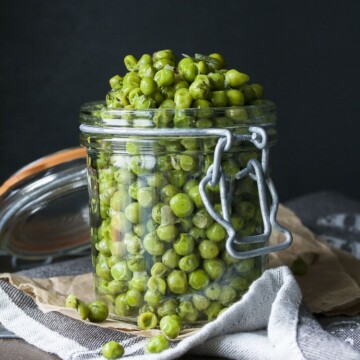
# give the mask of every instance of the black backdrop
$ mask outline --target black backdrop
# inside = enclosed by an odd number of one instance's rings
[[[218,0],[176,1],[127,1],[63,0],[58,2],[45,0],[0,0],[0,73],[1,77],[0,120],[0,183],[19,167],[48,153],[78,145],[78,113],[80,105],[86,101],[103,99],[108,87],[108,77],[126,71],[121,60],[127,53],[136,55],[170,47],[178,54],[221,52],[225,57],[229,65],[251,75],[253,81],[264,84],[267,98],[276,102],[278,109],[280,139],[271,154],[273,176],[282,200],[313,191],[324,190],[335,190],[360,199],[360,145],[359,36],[360,0],[328,1],[241,1]]]

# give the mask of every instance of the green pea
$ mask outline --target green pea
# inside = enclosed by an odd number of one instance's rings
[[[124,63],[126,67],[129,71],[135,71],[133,70],[137,69],[137,62],[136,58],[132,55],[126,55],[124,59]]]
[[[172,70],[168,69],[162,69],[158,71],[157,71],[154,77],[154,79],[159,87],[167,86],[171,86],[173,84],[174,80],[174,73]]]
[[[115,264],[121,260],[122,259],[118,256],[110,255],[112,256],[107,257],[107,260],[106,261],[109,268],[110,268],[115,265]]]
[[[176,226],[171,224],[169,225],[160,225],[157,229],[156,231],[158,236],[160,240],[167,242],[173,242],[176,238],[178,234],[178,230]]]
[[[154,255],[161,255],[165,252],[165,248],[164,244],[158,237],[155,231],[150,233],[149,233],[144,237],[143,241],[143,245],[145,249],[149,254]]]
[[[213,123],[212,120],[204,118],[199,119],[196,123],[196,127],[199,128],[211,128],[213,127]]]
[[[171,198],[175,195],[180,192],[180,188],[172,184],[169,184],[160,189],[160,193],[161,199],[164,199]]]
[[[97,275],[98,276],[103,279],[109,281],[113,280],[112,279],[112,275],[109,267],[108,266],[106,261],[101,261],[103,262],[98,262],[95,267],[95,271]]]
[[[241,201],[238,205],[237,207],[238,213],[241,216],[245,219],[250,220],[255,216],[256,209],[254,205],[251,202],[247,201]]]
[[[181,233],[179,237],[174,243],[173,247],[177,254],[183,256],[191,254],[194,250],[195,244],[194,238],[190,235],[186,233]]]
[[[244,108],[240,108],[236,107],[234,108],[229,108],[225,110],[225,113],[228,118],[241,122],[246,122],[248,118],[247,110]]]
[[[161,59],[167,59],[173,61],[171,62],[175,62],[176,58],[174,53],[173,51],[169,49],[164,49],[166,50],[161,50],[154,53],[153,54],[153,61],[157,61]]]
[[[134,272],[133,275],[132,279],[130,280],[129,285],[130,287],[136,289],[137,291],[144,292],[147,288],[147,282],[149,277],[148,277],[146,272]],[[127,290],[126,288],[125,292]]]
[[[219,298],[221,291],[221,287],[218,283],[214,282],[207,287],[204,292],[206,297],[210,299],[211,300],[216,300]]]
[[[157,318],[155,314],[151,312],[145,312],[141,314],[140,314],[137,319],[137,323],[139,328],[144,330],[151,329],[155,328],[157,324]]]
[[[159,172],[156,172],[149,174],[146,179],[147,182],[150,187],[160,187],[166,184],[165,179],[163,173]]]
[[[150,64],[150,66],[153,62],[152,56],[148,54],[143,54],[140,58],[138,62],[139,66],[143,65],[144,64]]]
[[[189,92],[193,100],[206,99],[208,98],[210,91],[210,86],[208,85],[204,82],[195,80],[189,87]]]
[[[193,253],[185,256],[180,259],[178,264],[179,268],[187,273],[189,273],[193,271],[198,267],[200,263],[199,258],[197,254]]]
[[[159,108],[164,109],[173,109],[175,108],[175,104],[173,100],[169,98],[167,98],[164,100],[163,101],[159,107]],[[170,115],[169,113],[168,115]]]
[[[122,80],[123,80],[121,76],[117,75],[116,75],[111,78],[110,78],[109,82],[112,89],[117,89],[121,88],[122,84]]]
[[[219,73],[212,73],[208,74],[208,76],[209,79],[213,90],[224,90],[225,88],[225,77],[223,74]]]
[[[143,302],[144,298],[141,292],[133,288],[130,288],[126,293],[126,300],[130,307],[140,307]]]
[[[151,214],[152,218],[156,223],[160,224],[161,222],[161,208],[166,204],[161,203],[157,203],[152,209]]]
[[[114,241],[116,242],[111,243],[110,249],[112,256],[115,256],[120,258],[126,255],[127,250],[126,247],[127,247],[125,243],[118,241]]]
[[[164,277],[170,272],[170,268],[161,262],[155,262],[151,269],[151,275],[153,276],[157,276]]]
[[[225,107],[228,105],[228,101],[226,93],[226,91],[222,90],[218,90],[220,91],[212,91],[210,95],[210,101],[213,107]]]
[[[189,192],[191,188],[199,185],[199,181],[195,179],[191,179],[187,181],[184,186],[183,189],[185,193],[189,194]]]
[[[203,240],[199,245],[199,250],[200,254],[203,259],[213,259],[217,257],[219,252],[219,249],[216,243],[209,240]]]
[[[162,263],[168,267],[169,268],[174,269],[178,266],[180,258],[177,252],[173,249],[169,249],[165,251],[165,252],[162,256]]]
[[[146,264],[144,256],[140,255],[136,255],[127,258],[127,263],[128,267],[131,272],[137,272],[144,271],[146,267]]]
[[[227,84],[231,87],[239,87],[245,84],[250,80],[249,76],[234,69],[230,69],[232,70],[228,70],[225,75],[225,80]]]
[[[128,267],[128,266],[125,260],[122,260],[115,264],[111,269],[111,273],[112,277],[116,280],[130,280],[132,276],[132,273]]]
[[[173,170],[168,173],[169,180],[174,186],[178,187],[182,187],[184,184],[186,180],[186,173],[182,170]]]
[[[240,91],[235,89],[230,89],[226,91],[226,95],[228,100],[228,104],[231,106],[243,106],[245,102],[245,98],[244,94]]]
[[[224,286],[218,299],[218,300],[222,305],[227,306],[234,302],[236,299],[236,291],[230,286]]]
[[[78,299],[77,311],[79,315],[82,320],[86,320],[88,317],[89,313],[89,309],[88,305],[86,305],[83,301],[79,300]]]
[[[209,283],[209,278],[207,274],[204,270],[200,269],[199,269],[190,273],[189,278],[189,284],[192,288],[196,290],[200,290],[206,288]]]
[[[147,208],[151,207],[155,204],[157,200],[157,196],[155,188],[151,187],[143,187],[138,190],[137,197],[138,203],[139,203],[141,207]]]
[[[150,291],[152,290],[147,290],[144,296],[144,300],[148,303],[148,305],[155,307],[158,307],[163,296],[158,292]]]
[[[129,305],[126,300],[126,293],[125,293],[118,295],[115,300],[115,312],[118,316],[123,317],[131,315],[132,311],[131,307]]]
[[[141,241],[139,237],[137,236],[132,236],[127,242],[126,246],[126,250],[131,254],[136,255],[134,254],[139,254],[142,250],[143,249]]]
[[[151,95],[155,93],[157,91],[158,87],[156,81],[151,77],[143,77],[140,84],[140,88],[143,94],[146,95]]]
[[[197,161],[193,156],[187,155],[179,155],[179,160],[181,169],[185,171],[195,171],[197,168]]]
[[[167,280],[167,284],[170,291],[176,294],[182,294],[186,292],[188,288],[188,284],[187,280],[186,273],[180,270],[174,270],[168,275]]]
[[[189,233],[195,240],[204,239],[206,238],[206,231],[205,229],[201,229],[195,226],[193,226],[190,231]]]
[[[222,255],[222,258],[227,265],[230,265],[235,264],[240,262],[241,260],[234,257],[233,257],[226,252],[228,251],[224,251]]]
[[[182,325],[182,322],[179,316],[175,315],[166,315],[161,319],[160,324],[160,328],[165,335],[169,338],[171,339],[175,339],[180,333]]]
[[[139,95],[135,100],[135,101],[134,105],[136,109],[141,110],[151,109],[156,107],[156,104],[154,99],[148,96],[144,95]]]
[[[194,108],[200,109],[197,112],[197,117],[208,118],[213,114],[213,110],[211,110],[211,105],[210,101],[203,99],[199,99],[195,101],[194,101],[192,105],[193,109]]]
[[[177,300],[173,298],[169,298],[171,299],[166,300],[161,304],[157,310],[159,316],[162,317],[166,316],[167,315],[172,315],[176,314],[177,310],[177,309],[179,305]]]
[[[102,356],[103,356],[107,359],[117,359],[123,356],[125,351],[122,345],[114,341],[110,341],[103,345],[102,346]]]
[[[160,334],[161,335],[156,335],[150,338],[144,348],[146,354],[147,353],[159,353],[169,348],[170,347],[169,342],[165,336]]]
[[[194,138],[185,138],[181,140],[181,145],[185,147],[186,150],[197,150],[199,147],[199,143],[198,139]]]
[[[125,216],[130,222],[135,224],[139,223],[140,217],[140,207],[138,202],[134,202],[130,204],[125,208]]]
[[[250,258],[242,260],[240,262],[234,265],[237,271],[241,273],[247,273],[253,270],[254,266],[255,266],[255,262],[254,258]]]
[[[184,88],[177,89],[174,95],[174,99],[175,107],[179,109],[183,109],[191,107],[191,102],[192,104],[193,99],[188,89]]]
[[[213,241],[217,242],[221,241],[225,239],[227,234],[226,231],[219,223],[215,222],[207,229],[206,235],[207,234],[208,239]]]
[[[177,217],[184,218],[189,216],[193,213],[194,207],[194,205],[190,197],[186,194],[182,193],[178,193],[171,198],[169,202],[170,207],[173,212]]]
[[[175,89],[171,86],[162,86],[160,89],[161,94],[166,98],[164,99],[170,100],[174,100],[175,93]]]
[[[124,210],[127,205],[131,202],[129,195],[123,190],[118,190],[120,191],[116,191],[111,198],[110,203],[110,208],[114,210],[115,211],[120,211]]]
[[[192,83],[195,79],[198,74],[198,68],[196,63],[192,62],[187,62],[189,63],[178,64],[179,70],[180,75],[182,79],[187,81],[190,83]]]
[[[181,301],[179,306],[178,309],[178,314],[182,321],[193,322],[197,320],[199,316],[197,309],[196,309],[191,301],[185,300],[186,301]]]
[[[123,81],[124,85],[128,84],[132,84],[133,83],[138,86],[134,86],[136,87],[139,87],[141,81],[141,77],[139,76],[137,72],[133,71],[130,71],[124,76]]]
[[[180,81],[175,82],[174,87],[175,91],[182,88],[189,88],[189,84],[188,82],[184,80],[180,80]]]
[[[76,295],[71,294],[67,296],[65,305],[66,305],[67,308],[72,308],[76,309],[78,305],[78,302],[76,297],[74,296]]]
[[[225,67],[225,61],[221,54],[217,53],[213,53],[208,56],[212,59],[216,61],[209,62],[209,66],[214,70],[219,70]]]
[[[206,309],[210,304],[210,300],[205,296],[200,294],[194,294],[192,298],[192,301],[194,306],[197,310],[202,311]]]
[[[131,89],[128,95],[128,99],[130,104],[133,105],[137,102],[139,97],[143,95],[143,93],[140,88],[141,87],[136,87]],[[134,154],[134,153],[130,151],[129,152],[127,148],[127,152],[130,154]]]
[[[240,277],[236,277],[230,281],[229,286],[230,286],[238,293],[242,293],[246,291],[248,289],[249,285],[249,281],[245,278]]]
[[[110,256],[111,254],[107,239],[106,241],[104,238],[103,240],[99,241],[95,246],[98,251],[105,256]]]
[[[203,265],[204,269],[211,279],[214,280],[218,279],[224,274],[226,267],[225,268],[225,263],[220,259],[205,259]]]
[[[139,223],[138,224],[134,224],[133,226],[133,230],[136,235],[140,237],[144,237],[144,236],[146,233],[146,228],[145,224]]]
[[[192,221],[195,226],[201,229],[209,229],[212,225],[214,222],[213,218],[211,216],[207,211],[207,210],[203,208],[199,210],[198,210],[193,217]],[[194,196],[195,191],[191,194]]]
[[[141,64],[139,65],[139,69],[138,73],[142,78],[147,77],[151,77],[152,79],[155,75],[157,71],[152,65],[153,64],[147,63],[149,64]]]
[[[217,317],[220,312],[224,307],[220,302],[216,301],[210,304],[207,309],[204,310],[204,312],[207,316],[209,321],[211,321],[217,318]]]
[[[102,322],[106,320],[108,316],[109,312],[107,305],[103,302],[99,300],[91,303],[88,306],[89,311],[88,316],[89,321],[94,322]]]
[[[195,119],[193,116],[187,115],[186,110],[181,109],[183,108],[178,108],[175,113],[173,121],[174,123],[174,127],[177,128],[193,128],[194,126]],[[183,90],[185,89],[181,89],[178,91]]]
[[[149,156],[132,156],[129,162],[129,166],[132,172],[138,176],[144,175],[149,173],[154,167],[156,163],[155,159],[153,157]]]
[[[256,99],[262,99],[264,96],[264,90],[263,86],[262,86],[259,84],[252,84],[250,85],[255,94]]]

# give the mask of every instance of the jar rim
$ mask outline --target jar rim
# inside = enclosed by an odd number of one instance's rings
[[[148,128],[162,128],[151,121],[158,114],[165,114],[174,115],[179,114],[201,118],[204,113],[208,112],[211,118],[226,116],[226,114],[237,112],[239,113],[243,112],[247,115],[243,118],[239,118],[232,126],[224,126],[225,128],[242,127],[252,125],[267,126],[265,127],[274,126],[276,122],[276,106],[272,101],[264,100],[261,103],[252,105],[224,107],[196,108],[175,109],[173,108],[163,108],[141,109],[142,110],[119,108],[116,109],[107,107],[105,101],[94,101],[84,103],[80,108],[80,124],[86,124],[102,128],[106,127],[115,128],[131,128],[135,127]],[[135,117],[136,121],[129,120],[129,117]]]

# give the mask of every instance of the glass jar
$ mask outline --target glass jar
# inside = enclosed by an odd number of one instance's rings
[[[193,326],[214,319],[220,311],[241,298],[252,282],[262,274],[266,261],[266,253],[290,246],[292,235],[275,221],[278,202],[275,190],[269,177],[267,168],[269,147],[276,141],[276,109],[273,103],[264,101],[254,106],[204,109],[157,109],[141,110],[109,109],[99,102],[84,104],[80,114],[81,145],[87,149],[88,180],[90,196],[90,216],[93,266],[97,297],[107,303],[112,317],[134,323],[141,312],[150,311],[160,317],[175,313],[180,316],[184,324]],[[285,233],[285,241],[279,245],[267,246],[272,226]]]

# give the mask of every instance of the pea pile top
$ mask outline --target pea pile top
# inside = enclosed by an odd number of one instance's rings
[[[259,84],[249,84],[250,76],[235,69],[226,69],[225,62],[222,56],[216,52],[207,56],[196,53],[194,57],[184,55],[178,63],[173,50],[159,50],[152,55],[144,54],[138,60],[132,55],[125,56],[124,62],[128,71],[124,76],[116,75],[109,80],[111,89],[106,96],[107,109],[132,109],[141,110],[158,108],[167,109],[208,108],[262,104],[264,92],[263,87]]]

